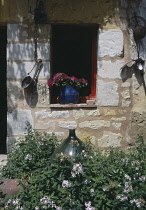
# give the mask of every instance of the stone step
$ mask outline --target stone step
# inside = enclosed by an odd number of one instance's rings
[[[7,161],[7,155],[4,154],[0,154],[0,166],[6,165]]]

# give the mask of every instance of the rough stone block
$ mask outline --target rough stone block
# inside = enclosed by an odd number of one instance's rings
[[[126,117],[116,118],[112,117],[114,118],[111,118],[111,120],[115,121],[119,121],[117,122],[121,121],[125,121],[126,119]]]
[[[79,110],[73,110],[73,115],[75,119],[79,119],[85,117],[85,114],[83,110],[81,109]]]
[[[118,84],[115,82],[104,82],[100,80],[99,79],[97,86],[97,102],[99,106],[118,106],[119,102],[119,96],[117,92],[118,88]]]
[[[130,83],[129,82],[125,82],[120,86],[123,87],[130,87]]]
[[[21,87],[20,82],[14,81],[7,81],[7,104],[8,108],[11,108],[12,109],[16,107],[17,105],[17,103],[20,97],[21,93]]]
[[[116,78],[121,79],[121,68],[124,64],[124,62],[120,60],[118,60],[114,62],[102,60],[103,61],[98,61],[98,75],[102,78],[110,78],[108,79],[114,78],[114,79]]]
[[[47,112],[46,110],[43,110],[35,112],[35,118],[38,118],[43,119],[48,118],[48,117],[50,113],[51,112]]]
[[[129,90],[126,90],[121,93],[121,94],[124,99],[130,99],[130,95]]]
[[[34,60],[34,53],[35,45],[31,43],[25,43],[23,44],[8,44],[7,47],[7,59],[10,60]],[[50,59],[50,44],[48,43],[38,43],[38,57],[39,59],[48,60]]]
[[[31,70],[32,70],[35,63],[36,62],[23,62],[19,63],[13,62],[7,62],[7,78],[10,79],[22,79],[26,77]],[[43,68],[41,70],[38,78],[41,79],[39,78],[43,79],[50,78],[50,63],[48,62],[43,62]],[[34,69],[30,74],[31,78],[32,76],[32,79],[35,73],[36,68],[34,68]]]
[[[8,121],[7,127],[7,131],[8,135],[22,135],[26,134],[26,123],[29,122],[33,127],[33,120],[31,112],[31,110],[13,110],[12,113],[9,113],[8,111],[7,118],[8,118],[7,123]]]
[[[61,121],[58,123],[59,127],[71,129],[76,129],[77,127],[77,125],[75,121]]]
[[[56,136],[61,137],[65,135],[64,132],[53,132]],[[51,135],[52,135],[52,132],[46,132]]]
[[[102,138],[98,140],[98,147],[104,147],[102,148],[113,147],[113,148],[120,147],[121,145],[121,143],[120,143],[122,139],[122,137],[120,133],[117,134],[109,131],[104,131]]]
[[[131,103],[131,101],[126,100],[122,99],[122,107],[129,107]]]
[[[13,195],[17,194],[20,190],[21,189],[23,188],[19,185],[19,181],[21,180],[17,179],[4,179],[3,181],[2,179],[2,184],[0,184],[0,190],[4,193],[2,194],[9,195]]]
[[[115,116],[116,115],[116,111],[114,110],[108,109],[104,109],[104,111],[103,111],[105,116]]]
[[[115,129],[116,130],[120,130],[121,129],[121,125],[123,124],[120,123],[112,123],[112,125]]]
[[[7,40],[10,41],[19,41],[20,39],[20,30],[18,26],[18,24],[8,24],[7,27]]]
[[[46,122],[42,121],[38,121],[35,126],[35,130],[36,129],[49,130],[53,132],[52,130],[55,129],[55,122],[53,121]]]
[[[132,111],[131,116],[131,122],[129,128],[130,126],[130,128],[129,132],[128,132],[131,137],[131,143],[136,142],[134,141],[138,140],[138,135],[141,135],[142,136],[144,141],[146,142],[146,111]]]
[[[43,111],[39,111],[35,113],[36,118],[42,118],[40,119],[47,118],[68,118],[69,116],[69,111],[58,111],[48,112],[45,110],[41,110]]]
[[[18,137],[7,137],[7,153],[9,153],[11,151],[14,141],[18,140]]]
[[[123,54],[123,35],[122,31],[118,30],[110,30],[106,31],[102,30],[99,30],[99,42],[98,47],[99,45],[98,52],[98,57],[102,57],[107,56],[111,57],[122,56]]]
[[[7,163],[7,155],[1,154],[0,155],[0,167],[6,165]]]
[[[81,128],[85,128],[98,129],[108,127],[110,127],[110,122],[109,121],[99,120],[95,120],[91,121],[86,121],[79,123],[79,127]]]
[[[88,112],[87,115],[90,116],[100,116],[101,115],[99,109],[95,110],[93,110]]]

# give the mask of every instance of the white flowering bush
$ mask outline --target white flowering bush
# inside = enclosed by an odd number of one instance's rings
[[[39,132],[36,130],[32,130],[31,124],[27,124],[27,134],[25,138],[21,138],[15,142],[14,142],[12,146],[12,150],[8,155],[8,160],[7,165],[3,167],[2,172],[4,177],[11,178],[16,178],[29,177],[33,171],[39,168],[43,168],[46,166],[46,162],[48,162],[54,150],[58,144],[58,140],[54,134],[51,135],[44,132],[44,133]]]
[[[32,170],[32,174],[27,180],[23,179],[21,183],[23,189],[17,195],[13,197],[13,201],[11,202],[6,198],[3,204],[4,208],[10,210],[16,209],[33,210],[41,210],[45,209],[52,210],[103,210],[101,209],[110,210],[127,210],[146,209],[146,145],[140,136],[139,142],[127,153],[121,150],[111,150],[106,153],[103,153],[99,151],[94,152],[89,141],[84,146],[82,153],[73,159],[67,155],[59,154],[53,159],[46,159],[45,165],[44,163],[42,167],[35,167],[35,170]],[[31,162],[34,156],[29,150],[23,157],[24,161]]]

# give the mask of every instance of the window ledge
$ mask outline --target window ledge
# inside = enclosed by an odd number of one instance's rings
[[[50,108],[95,108],[98,106],[95,104],[89,104],[85,103],[82,103],[78,104],[50,104]]]

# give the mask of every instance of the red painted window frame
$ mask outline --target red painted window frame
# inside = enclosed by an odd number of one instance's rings
[[[86,100],[95,100],[96,98],[96,88],[97,72],[97,40],[98,26],[94,26],[92,29],[92,63],[91,78],[91,92],[89,96],[85,97],[80,97],[80,101],[82,102],[86,102]]]

